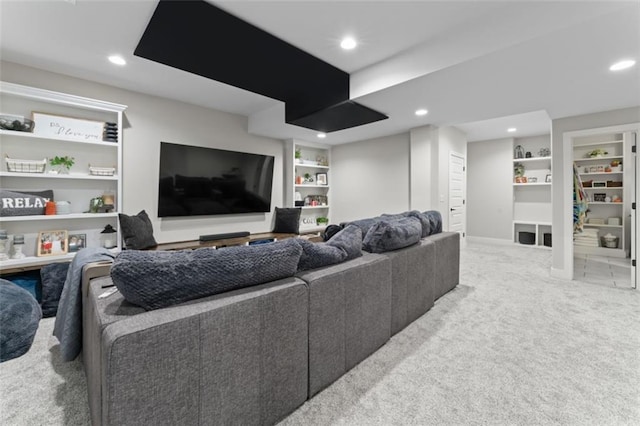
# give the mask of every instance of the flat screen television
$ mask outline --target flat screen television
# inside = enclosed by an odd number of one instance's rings
[[[271,211],[271,202],[274,162],[274,156],[249,153],[161,142],[160,153],[158,217],[179,217],[199,215],[219,215],[266,212]]]

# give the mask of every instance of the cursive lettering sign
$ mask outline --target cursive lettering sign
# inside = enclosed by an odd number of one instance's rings
[[[34,112],[32,113],[34,124],[34,133],[46,136],[54,136],[72,140],[87,141],[103,141],[104,122],[51,115],[46,113]]]

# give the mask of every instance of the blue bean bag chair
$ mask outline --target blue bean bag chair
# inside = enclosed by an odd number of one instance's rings
[[[29,350],[33,342],[42,314],[41,308],[36,300],[28,291],[9,281],[0,278],[0,363],[21,356]]]

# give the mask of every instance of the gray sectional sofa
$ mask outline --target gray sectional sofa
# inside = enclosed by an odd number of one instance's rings
[[[395,334],[429,310],[437,299],[457,285],[459,278],[459,234],[445,232],[422,238],[418,244],[381,254],[365,253],[360,257],[341,263],[301,272],[292,277],[215,295],[160,309],[147,311],[127,302],[119,292],[101,297],[113,284],[108,265],[87,265],[83,279],[83,359],[87,378],[91,416],[93,425],[274,424],[377,350]]]

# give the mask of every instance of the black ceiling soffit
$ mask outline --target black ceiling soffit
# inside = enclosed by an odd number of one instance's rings
[[[349,100],[349,74],[246,22],[203,0],[161,0],[158,5],[134,53],[138,56],[272,98],[285,102],[285,119],[287,123],[323,132],[337,131],[385,119],[386,115]]]

